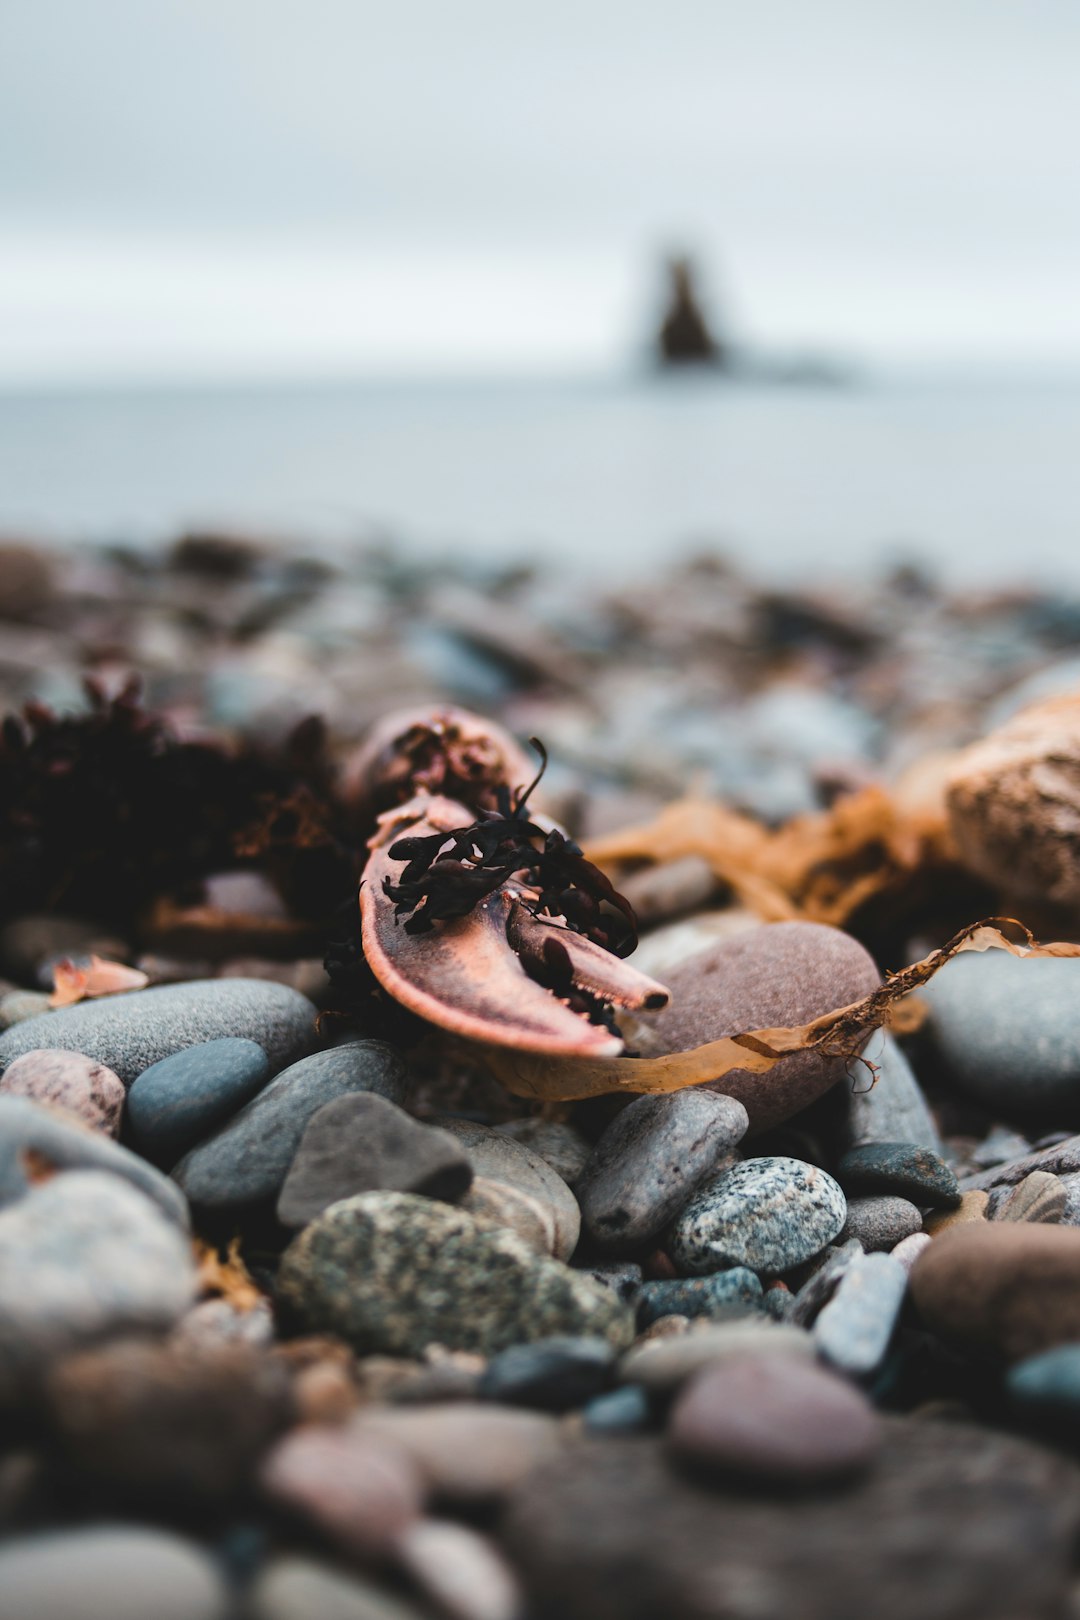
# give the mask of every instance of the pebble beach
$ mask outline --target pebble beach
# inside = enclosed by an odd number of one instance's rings
[[[0,1615],[16,1620],[973,1620],[1076,1620],[1080,1605],[1080,593],[945,587],[920,568],[785,589],[706,556],[629,586],[462,558],[420,567],[387,546],[335,550],[199,532],[157,550],[0,543]],[[472,893],[481,839],[509,828],[525,853]],[[718,1044],[758,1031],[743,1066]],[[428,749],[429,736],[467,738],[457,753]]]

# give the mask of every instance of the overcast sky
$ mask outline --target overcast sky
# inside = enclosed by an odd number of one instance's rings
[[[5,0],[0,9],[0,382],[24,379],[597,368],[631,356],[655,296],[655,261],[668,244],[696,249],[717,302],[740,335],[762,346],[835,350],[882,363],[1080,363],[1080,7],[1072,0],[594,0],[452,0]]]

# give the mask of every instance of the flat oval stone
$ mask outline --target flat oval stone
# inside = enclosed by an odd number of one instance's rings
[[[456,1204],[472,1183],[472,1166],[458,1141],[446,1131],[417,1122],[388,1099],[369,1092],[351,1093],[323,1105],[309,1121],[277,1202],[278,1218],[284,1226],[302,1227],[337,1200],[377,1189],[414,1193]]]
[[[96,1130],[113,1137],[119,1134],[125,1096],[124,1084],[110,1069],[82,1053],[63,1050],[38,1049],[27,1052],[9,1064],[0,1079],[0,1093],[21,1096],[42,1104],[62,1108]]]
[[[639,1431],[649,1425],[652,1413],[648,1393],[640,1385],[626,1384],[619,1388],[597,1396],[582,1409],[582,1422],[586,1432],[619,1434]]]
[[[823,1360],[853,1377],[865,1377],[876,1371],[884,1359],[894,1332],[908,1284],[908,1274],[902,1263],[888,1254],[875,1253],[856,1257],[843,1273],[833,1296],[820,1312],[812,1329],[814,1341]]]
[[[312,1002],[292,989],[269,981],[237,978],[193,981],[110,996],[50,1012],[41,1017],[28,1019],[0,1036],[0,1071],[28,1050],[44,1048],[79,1051],[110,1067],[128,1087],[150,1066],[187,1047],[226,1037],[254,1040],[264,1049],[274,1070],[293,1062],[314,1045],[317,1010]]]
[[[189,1225],[186,1201],[172,1182],[139,1156],[100,1132],[82,1125],[45,1106],[20,1096],[0,1094],[0,1207],[23,1198],[38,1177],[54,1172],[103,1171],[127,1182],[151,1200],[181,1229]]]
[[[1025,1221],[1055,1224],[1061,1221],[1066,1211],[1068,1200],[1067,1188],[1060,1177],[1044,1171],[1033,1171],[1008,1192],[994,1212],[993,1219],[1003,1221]]]
[[[614,1358],[613,1347],[603,1339],[562,1335],[511,1347],[493,1357],[480,1381],[478,1392],[481,1398],[513,1406],[521,1406],[556,1412],[573,1410],[604,1390],[611,1380]]]
[[[345,1620],[425,1620],[412,1605],[355,1572],[345,1573],[336,1568],[294,1555],[275,1557],[262,1568],[253,1585],[249,1599],[251,1620]]]
[[[468,1192],[458,1203],[470,1214],[514,1232],[536,1254],[554,1255],[556,1244],[555,1220],[551,1205],[507,1184],[484,1177],[475,1177]]]
[[[1054,958],[1016,959],[1000,951],[965,954],[953,960],[919,992],[931,1010],[924,1030],[944,1071],[967,1094],[996,1115],[1018,1120],[1045,1119],[1055,1126],[1075,1127],[1080,1113],[1080,959]]]
[[[166,1531],[129,1525],[43,1532],[6,1542],[0,1550],[0,1583],[6,1620],[144,1620],[152,1614],[155,1620],[226,1620],[233,1607],[223,1578],[210,1557],[195,1544]]]
[[[864,1082],[857,1076],[849,1093],[848,1116],[851,1140],[855,1143],[906,1141],[922,1146],[940,1155],[943,1149],[939,1132],[925,1096],[905,1053],[893,1037],[879,1030],[867,1044],[862,1055],[875,1066],[876,1075]]]
[[[855,939],[837,929],[809,922],[764,924],[721,941],[672,968],[664,977],[672,996],[667,1007],[634,1028],[634,1044],[645,1056],[688,1050],[716,1039],[759,1028],[796,1026],[860,999],[878,987],[881,978],[871,957]],[[846,1062],[810,1051],[787,1055],[762,1075],[739,1069],[716,1079],[713,1088],[744,1103],[752,1131],[759,1131],[792,1116],[846,1076]]]
[[[795,1356],[814,1362],[816,1354],[810,1335],[802,1329],[774,1322],[764,1316],[737,1321],[693,1325],[692,1331],[638,1343],[622,1357],[619,1366],[620,1381],[641,1386],[658,1394],[663,1394],[679,1387],[696,1374],[730,1357],[759,1359],[776,1354],[788,1361]]]
[[[495,1128],[462,1119],[439,1117],[434,1122],[457,1139],[467,1156],[476,1177],[504,1183],[536,1200],[550,1210],[555,1233],[554,1256],[565,1261],[574,1251],[580,1234],[581,1214],[574,1194],[546,1160],[523,1143]]]
[[[557,1454],[561,1448],[561,1428],[555,1418],[545,1412],[470,1400],[431,1403],[416,1411],[372,1405],[363,1408],[352,1421],[357,1430],[381,1435],[403,1449],[415,1464],[428,1490],[440,1498],[464,1504],[492,1503],[515,1487],[533,1468]]]
[[[40,1374],[44,1364],[63,1353],[89,1345],[111,1334],[164,1332],[174,1326],[194,1299],[196,1280],[190,1244],[183,1232],[140,1192],[117,1177],[95,1171],[73,1171],[45,1181],[0,1215],[0,1381]]]
[[[747,1160],[724,1171],[700,1192],[673,1225],[667,1246],[676,1265],[685,1272],[697,1274],[743,1265],[768,1274],[788,1271],[824,1249],[841,1232],[846,1216],[846,1202],[840,1186],[824,1171],[796,1159],[778,1156]]]
[[[280,1303],[310,1331],[337,1333],[360,1352],[419,1356],[431,1343],[490,1355],[513,1344],[560,1334],[596,1335],[621,1348],[633,1338],[632,1312],[611,1289],[549,1258],[534,1254],[513,1232],[482,1223],[452,1206],[407,1194],[374,1192],[338,1202],[302,1231],[285,1252],[277,1278]]]
[[[353,1092],[372,1092],[397,1103],[405,1099],[407,1073],[400,1057],[391,1047],[377,1041],[356,1041],[316,1053],[287,1068],[215,1134],[191,1149],[174,1168],[171,1174],[192,1202],[206,1209],[222,1210],[244,1205],[258,1205],[277,1198],[311,1117],[327,1103]]]
[[[756,1274],[745,1267],[736,1267],[727,1271],[717,1272],[705,1277],[662,1280],[643,1283],[636,1294],[636,1317],[639,1330],[666,1316],[679,1315],[691,1320],[702,1318],[725,1319],[758,1312],[763,1306],[763,1288]]]
[[[152,1065],[135,1080],[128,1095],[128,1120],[133,1142],[148,1158],[169,1165],[222,1121],[230,1118],[263,1087],[270,1075],[270,1062],[262,1047],[249,1039],[226,1038],[191,1046]]]
[[[422,1509],[423,1487],[419,1472],[407,1454],[391,1441],[352,1425],[341,1427],[311,1424],[292,1429],[264,1458],[258,1475],[261,1488],[271,1500],[308,1519],[353,1557],[376,1558],[388,1556]]]
[[[935,1238],[916,1262],[910,1278],[913,1299],[927,1326],[947,1340],[964,1346],[995,1352],[1011,1362],[1080,1338],[1080,1230],[1038,1223],[982,1223],[961,1225]]]
[[[889,1251],[905,1238],[922,1230],[923,1220],[920,1209],[906,1198],[894,1196],[874,1196],[858,1198],[848,1198],[846,1223],[840,1241],[855,1238],[866,1252]]]
[[[548,1163],[557,1175],[572,1189],[591,1153],[590,1143],[571,1125],[560,1121],[548,1121],[536,1115],[501,1124],[497,1128],[500,1132],[519,1142]]]
[[[799,1357],[742,1355],[729,1357],[695,1376],[678,1396],[668,1424],[668,1445],[676,1455],[695,1464],[757,1479],[810,1482],[848,1475],[866,1467],[882,1446],[883,1428],[868,1401],[856,1388]]]
[[[618,1113],[600,1137],[578,1179],[576,1191],[586,1232],[605,1250],[630,1252],[650,1243],[720,1167],[746,1133],[749,1123],[745,1108],[733,1098],[697,1087],[666,1095],[639,1097]]]
[[[846,1192],[853,1194],[891,1194],[906,1198],[919,1205],[947,1209],[959,1207],[961,1199],[960,1187],[954,1172],[935,1154],[926,1148],[910,1142],[878,1142],[852,1147],[842,1158],[837,1170],[837,1177]]]

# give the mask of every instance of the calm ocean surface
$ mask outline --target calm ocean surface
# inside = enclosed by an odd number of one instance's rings
[[[847,387],[733,385],[710,378],[643,378],[633,380],[410,382],[0,395],[0,528],[42,536],[154,541],[187,526],[219,524],[332,541],[389,537],[416,556],[456,551],[480,559],[546,556],[576,570],[642,573],[679,552],[719,549],[762,575],[865,572],[899,558],[921,558],[954,581],[1032,580],[1080,582],[1080,379],[942,384],[880,381]]]

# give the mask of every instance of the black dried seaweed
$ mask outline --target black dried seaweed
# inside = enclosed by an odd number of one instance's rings
[[[274,754],[178,738],[162,718],[142,708],[137,678],[111,696],[93,679],[84,683],[90,705],[83,715],[60,715],[38,703],[5,720],[0,731],[0,916],[35,910],[63,910],[126,928],[159,896],[190,891],[208,874],[244,863],[260,865],[301,915],[322,916],[357,878],[364,852],[349,845],[336,824],[336,808],[326,788],[331,774],[321,730],[305,723]]]
[[[463,917],[512,878],[537,893],[524,902],[538,919],[562,917],[569,928],[622,958],[630,954],[637,945],[636,919],[632,908],[601,870],[586,859],[578,845],[558,829],[545,829],[530,819],[527,802],[547,769],[547,753],[536,738],[530,740],[543,761],[535,779],[513,797],[504,785],[497,790],[498,809],[480,812],[478,821],[451,832],[400,838],[388,850],[390,857],[405,864],[398,881],[384,880],[384,891],[395,906],[395,914],[411,935],[429,932],[437,922]]]

